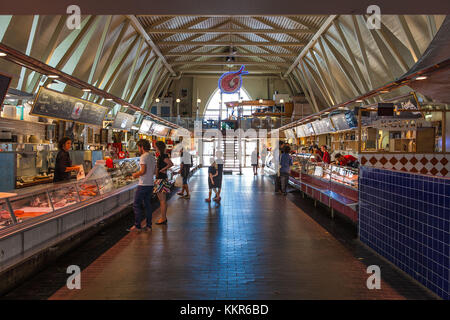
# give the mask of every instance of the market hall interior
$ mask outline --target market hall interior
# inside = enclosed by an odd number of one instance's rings
[[[330,219],[329,211],[319,207],[315,209],[313,200],[302,198],[300,192],[291,189],[288,196],[275,194],[272,178],[268,175],[254,176],[251,169],[245,169],[242,175],[224,175],[222,202],[209,204],[204,201],[208,192],[206,169],[202,169],[191,178],[191,200],[186,200],[174,195],[168,203],[168,224],[164,226],[154,226],[152,232],[130,233],[123,232],[124,226],[132,220],[131,214],[119,221],[117,226],[105,230],[101,236],[96,236],[73,252],[61,258],[50,267],[5,296],[5,299],[214,299],[436,299],[432,295],[367,249],[357,243],[354,228],[348,228],[348,222]],[[73,264],[83,266],[81,274],[81,290],[69,290],[65,283],[68,277],[66,267]],[[367,280],[373,274],[366,269],[373,264],[381,267],[381,289],[368,290]],[[103,248],[87,265],[85,259],[93,251],[99,251],[99,247]],[[154,220],[159,216],[156,210]]]

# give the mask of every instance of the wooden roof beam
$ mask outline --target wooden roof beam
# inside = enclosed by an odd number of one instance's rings
[[[192,33],[215,34],[222,34],[220,33],[229,34],[290,34],[314,34],[314,32],[310,30],[300,29],[279,29],[281,28],[273,29],[252,29],[248,28],[236,29],[203,29],[198,28],[198,29],[193,28],[189,29],[163,29],[153,28],[151,29],[146,29],[147,33],[152,34],[185,34]]]
[[[230,42],[216,42],[212,41],[212,42],[208,41],[204,42],[196,41],[163,41],[156,44],[162,46],[182,46],[180,45],[187,46],[269,46],[292,47],[304,47],[307,42],[280,42],[276,41],[258,42],[254,41]]]

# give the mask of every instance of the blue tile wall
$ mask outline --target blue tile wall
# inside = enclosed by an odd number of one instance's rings
[[[444,299],[449,300],[450,229],[450,179],[431,177],[362,166],[360,170],[359,193],[359,236],[361,241]]]

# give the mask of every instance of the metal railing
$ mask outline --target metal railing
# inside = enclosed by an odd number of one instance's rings
[[[195,126],[195,121],[202,121],[202,129],[222,129],[231,128],[236,129],[240,128],[244,130],[253,129],[257,130],[260,129],[265,129],[269,130],[276,129],[285,125],[291,122],[291,117],[269,117],[241,118],[238,125],[236,119],[232,120],[222,119],[220,125],[218,120],[207,117],[163,117],[163,119],[167,120],[189,130],[194,130]]]

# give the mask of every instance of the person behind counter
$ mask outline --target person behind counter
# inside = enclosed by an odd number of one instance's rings
[[[351,166],[351,167],[355,166],[356,163],[358,159],[351,155],[343,155],[339,153],[338,152],[335,156],[335,160],[338,165],[343,166]]]
[[[72,170],[73,171],[78,171],[80,167],[72,167],[72,164],[68,150],[69,151],[72,146],[72,141],[69,137],[64,137],[59,141],[58,146],[59,151],[57,154],[55,164],[55,169],[53,182],[58,182],[70,180]]]
[[[322,160],[322,162],[329,164],[330,164],[331,160],[330,154],[329,154],[327,150],[327,146],[326,145],[322,145],[321,149],[323,153]]]

